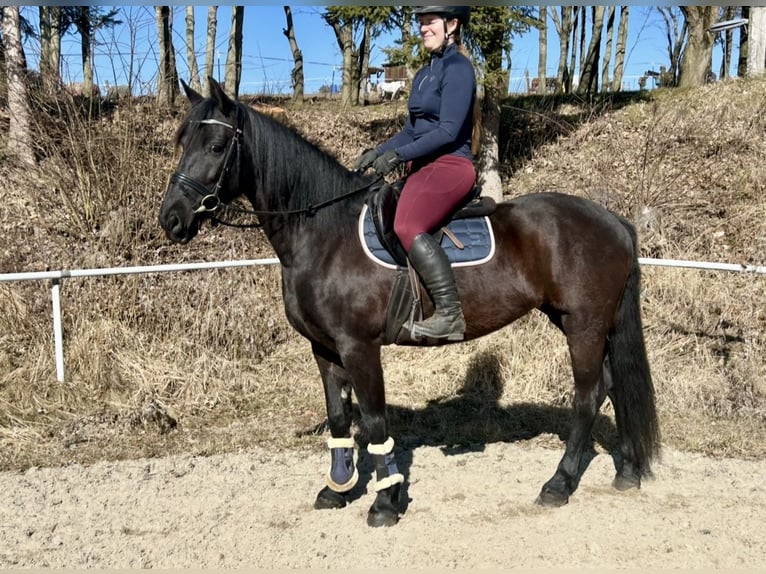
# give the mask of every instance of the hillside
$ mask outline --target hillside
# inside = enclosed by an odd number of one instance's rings
[[[63,287],[67,375],[64,385],[55,382],[48,289],[43,283],[0,284],[0,468],[181,452],[219,452],[257,445],[318,445],[324,413],[321,385],[308,349],[283,320],[277,268],[66,281]],[[587,196],[632,219],[639,227],[642,256],[764,265],[766,241],[766,79],[720,83],[689,92],[667,91],[587,102],[570,99],[510,98],[503,108],[504,183],[508,197],[551,189]],[[5,199],[0,204],[0,273],[54,269],[105,267],[271,256],[270,248],[258,231],[208,225],[189,246],[169,245],[157,223],[157,209],[176,159],[172,136],[184,110],[159,110],[143,101],[90,118],[74,102],[42,103],[38,119],[40,167],[31,173],[0,157]],[[645,267],[645,325],[666,442],[678,449],[749,457],[766,454],[766,319],[763,277]],[[412,349],[385,349],[386,364],[393,421],[402,433],[436,442],[494,441],[565,432],[571,387],[566,351],[557,333],[533,315],[514,326],[479,342],[428,351],[427,368]],[[400,101],[342,113],[325,102],[287,108],[287,122],[349,166],[360,151],[392,132],[406,110]],[[503,407],[518,402],[550,405],[543,418],[505,416]],[[453,406],[435,416],[425,407],[434,402]],[[596,437],[608,445],[609,426],[605,424]],[[479,410],[481,420],[465,423],[466,413]]]

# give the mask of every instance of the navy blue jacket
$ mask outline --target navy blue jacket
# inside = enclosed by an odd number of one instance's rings
[[[407,161],[450,154],[473,159],[470,149],[472,128],[473,108],[476,95],[476,81],[474,69],[469,59],[459,52],[456,44],[450,44],[442,54],[432,54],[430,64],[419,70],[413,79],[408,103],[409,115],[406,125],[402,131],[376,148],[379,154],[394,148],[402,159]]]

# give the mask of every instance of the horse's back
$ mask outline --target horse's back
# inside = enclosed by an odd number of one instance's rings
[[[514,242],[530,242],[541,248],[554,249],[557,256],[571,255],[592,256],[601,261],[608,259],[611,252],[622,257],[626,253],[633,255],[634,246],[629,222],[594,201],[581,197],[554,192],[545,192],[519,196],[499,205],[496,214],[496,221],[502,223]]]
[[[553,304],[558,307],[569,307],[580,304],[587,299],[596,299],[603,296],[613,298],[614,293],[620,293],[636,256],[629,223],[596,202],[580,197],[552,192],[546,192],[520,196],[498,205],[496,213],[491,217],[497,236],[498,265],[513,271],[524,279],[523,289],[536,298],[538,304]]]

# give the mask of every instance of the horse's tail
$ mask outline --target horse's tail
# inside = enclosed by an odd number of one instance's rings
[[[655,394],[644,340],[640,304],[641,274],[638,259],[638,249],[636,232],[632,224],[620,217],[622,223],[630,233],[633,245],[633,261],[619,308],[616,322],[609,336],[609,362],[612,378],[612,398],[623,457],[634,462],[636,471],[641,475],[650,474],[650,462],[660,451],[660,434],[655,401]]]

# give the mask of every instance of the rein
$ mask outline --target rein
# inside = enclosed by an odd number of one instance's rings
[[[379,176],[369,183],[338,196],[300,209],[276,211],[245,209],[230,206],[220,200],[219,193],[223,187],[225,177],[227,176],[235,160],[239,158],[243,133],[240,120],[240,112],[238,108],[238,122],[237,126],[212,118],[198,121],[199,124],[217,125],[224,126],[234,132],[227,149],[219,176],[212,192],[201,183],[181,172],[175,172],[170,179],[170,184],[180,184],[182,191],[187,187],[202,196],[199,206],[193,212],[198,214],[210,213],[215,221],[226,226],[246,228],[261,227],[261,223],[249,224],[236,224],[228,223],[218,218],[214,214],[221,210],[250,215],[261,216],[277,216],[305,215],[312,217],[318,211],[323,208],[369,189],[384,178]]]

